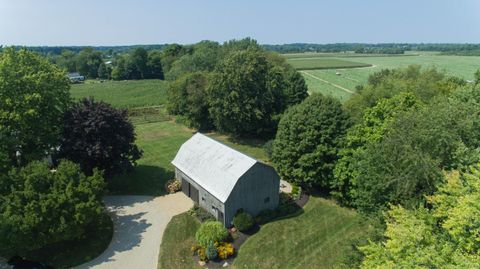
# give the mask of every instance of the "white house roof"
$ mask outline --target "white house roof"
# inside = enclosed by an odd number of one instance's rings
[[[176,167],[179,169],[203,188],[222,202],[226,201],[239,178],[253,166],[258,161],[225,145],[200,133],[197,133],[182,145],[172,163]]]

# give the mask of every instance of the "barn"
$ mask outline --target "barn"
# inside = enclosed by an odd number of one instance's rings
[[[277,208],[279,201],[279,185],[280,179],[274,168],[229,147],[201,133],[197,133],[182,145],[172,163],[175,168],[175,178],[181,181],[183,193],[189,197],[197,204],[212,214],[227,227],[231,227],[233,218],[240,208],[254,216],[263,210]]]

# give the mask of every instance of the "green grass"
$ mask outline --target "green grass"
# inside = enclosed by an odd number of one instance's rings
[[[135,129],[137,136],[137,144],[143,151],[143,157],[138,161],[138,165],[132,173],[114,178],[109,186],[110,191],[116,194],[143,195],[154,195],[156,196],[165,194],[164,184],[170,179],[174,178],[174,173],[173,166],[170,164],[181,145],[193,135],[194,131],[172,121],[163,121],[136,125]]]
[[[35,260],[54,267],[58,269],[69,268],[85,263],[97,257],[108,247],[113,235],[113,225],[112,221],[108,215],[104,214],[99,220],[95,222],[88,228],[84,238],[76,240],[60,242],[35,251],[31,251],[22,255],[28,259]],[[2,256],[9,257],[10,255],[3,254]]]
[[[464,79],[473,80],[474,72],[480,68],[480,56],[460,56],[440,55],[436,53],[428,52],[420,52],[417,54],[413,54],[401,56],[393,56],[389,57],[381,56],[370,56],[341,57],[341,60],[352,61],[373,65],[372,67],[360,68],[342,69],[338,68],[325,70],[310,70],[306,71],[311,75],[304,74],[310,92],[318,92],[336,97],[342,101],[346,100],[352,95],[338,87],[346,88],[351,91],[355,91],[355,85],[366,85],[369,75],[386,68],[403,68],[413,64],[420,65],[426,68],[434,67],[445,72],[449,75],[457,76]],[[331,86],[332,84],[339,86],[340,87]],[[312,76],[319,78],[315,80]],[[340,75],[335,74],[339,71]]]
[[[162,243],[160,249],[158,268],[160,269],[181,268],[200,268],[193,258],[190,247],[195,244],[195,233],[200,225],[199,221],[186,213],[184,213],[173,217],[167,226],[163,236]]]
[[[166,182],[174,177],[174,168],[170,163],[173,159],[181,145],[193,135],[195,131],[173,121],[162,121],[135,125],[135,129],[137,136],[137,144],[143,151],[143,157],[136,163],[138,164],[134,171],[128,174],[114,178],[109,186],[109,190],[114,194],[145,195],[152,195],[156,196],[165,194],[164,186]],[[230,146],[255,158],[266,161],[267,158],[262,148],[263,142],[256,140],[241,140],[233,139],[228,136],[211,133],[208,135]]]
[[[168,82],[160,80],[130,80],[126,81],[106,81],[102,83],[99,81],[87,81],[82,84],[76,84],[72,85],[71,92],[73,98],[78,99],[91,96],[98,100],[102,100],[111,104],[115,107],[122,108],[143,107],[147,106],[162,105],[166,103],[167,97],[166,93],[168,85]]]
[[[260,231],[248,239],[240,249],[237,257],[234,262],[234,268],[286,268],[290,269],[299,268],[337,268],[341,261],[342,252],[348,251],[347,239],[364,232],[368,228],[361,225],[360,218],[355,211],[343,208],[328,200],[312,196],[304,209],[304,213],[297,216],[272,222],[263,226]]]
[[[353,61],[349,61],[337,58],[317,57],[319,58],[293,58],[286,61],[292,65],[292,66],[298,70],[308,70],[323,69],[342,68],[346,68],[365,67],[372,66],[369,64],[361,63]]]

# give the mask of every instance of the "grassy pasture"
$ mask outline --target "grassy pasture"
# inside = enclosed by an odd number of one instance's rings
[[[292,66],[298,70],[310,70],[321,69],[342,68],[366,67],[371,66],[372,65],[357,62],[344,60],[345,59],[335,58],[320,57],[318,58],[295,58],[287,60]]]
[[[111,104],[115,107],[121,108],[144,107],[149,106],[162,105],[166,103],[167,97],[166,93],[168,85],[168,82],[160,80],[145,80],[113,81],[108,81],[102,82],[93,80],[89,80],[82,84],[76,84],[72,85],[71,92],[73,98],[78,99],[91,96],[98,100],[102,100]]]
[[[430,68],[434,67],[445,72],[450,75],[457,76],[469,80],[473,80],[473,75],[476,70],[480,68],[480,56],[459,56],[441,55],[427,52],[423,53],[414,56],[371,57],[373,56],[363,57],[342,57],[341,60],[354,61],[372,65],[371,67],[345,69],[337,68],[329,69],[305,70],[308,74],[303,74],[306,80],[310,92],[318,92],[336,97],[343,101],[347,100],[351,94],[340,88],[344,88],[355,92],[355,86],[367,84],[368,76],[385,68],[402,68],[412,64],[421,65],[426,68]],[[335,75],[338,71],[341,75]]]

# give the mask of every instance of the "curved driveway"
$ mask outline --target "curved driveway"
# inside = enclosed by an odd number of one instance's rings
[[[159,250],[165,228],[173,216],[186,211],[193,206],[193,202],[181,192],[173,194],[159,197],[143,196],[109,196],[104,199],[107,207],[112,217],[114,224],[114,233],[112,241],[107,249],[98,257],[92,261],[77,267],[78,269],[91,268],[130,268],[157,269]]]

